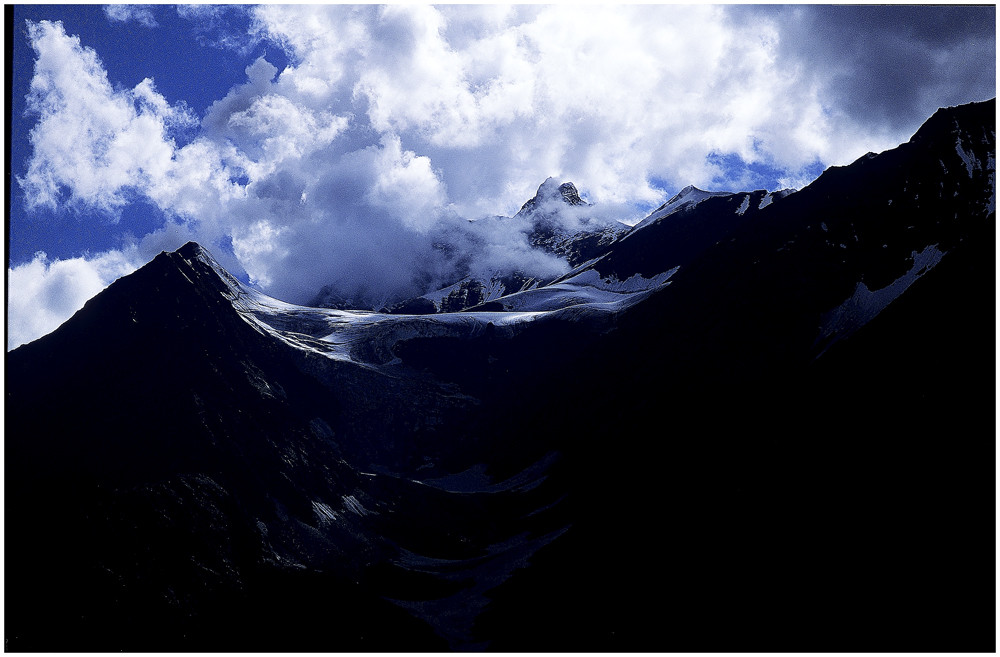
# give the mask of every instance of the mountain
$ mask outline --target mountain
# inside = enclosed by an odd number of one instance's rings
[[[900,147],[828,170],[799,192],[706,192],[688,187],[633,228],[624,227],[556,280],[495,290],[464,310],[395,313],[295,306],[241,285],[197,243],[164,254],[109,287],[53,333],[8,353],[5,419],[7,570],[6,645],[9,650],[330,651],[990,651],[994,643],[994,583],[982,575],[994,562],[995,102],[941,109]],[[542,233],[567,208],[580,230],[592,227],[575,187],[549,179],[512,220]]]
[[[480,221],[496,223],[508,230],[524,233],[528,247],[561,259],[573,267],[606,253],[615,239],[627,231],[628,226],[620,222],[608,224],[590,216],[586,209],[592,206],[580,198],[578,190],[572,182],[558,183],[550,177],[540,185],[535,196],[528,200],[513,217],[494,216]],[[469,274],[450,285],[424,295],[397,303],[382,310],[395,314],[426,314],[440,312],[458,312],[492,302],[499,298],[544,286],[547,281],[529,275],[515,267],[505,270],[492,271],[487,274]],[[329,307],[344,307],[344,305],[325,303]]]
[[[531,226],[528,233],[529,243],[534,247],[565,258],[570,265],[574,267],[602,254],[614,240],[629,228],[620,222],[607,224],[596,219],[587,212],[590,204],[582,200],[573,182],[558,183],[551,177],[541,184],[534,197],[526,202],[513,219],[527,222]]]

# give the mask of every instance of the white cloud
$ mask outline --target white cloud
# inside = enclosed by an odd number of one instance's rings
[[[130,273],[137,268],[138,264],[122,251],[113,251],[95,257],[50,261],[44,252],[37,253],[32,261],[9,269],[8,308],[9,316],[7,346],[9,350],[51,332],[76,312],[90,299],[119,277]]]
[[[735,23],[726,19],[724,8],[707,6],[528,7],[518,8],[397,5],[349,10],[281,5],[258,8],[257,29],[284,44],[297,64],[281,73],[275,86],[323,102],[343,102],[349,90],[354,112],[363,112],[375,132],[395,134],[437,168],[457,211],[470,216],[512,211],[550,174],[577,181],[598,203],[657,202],[665,193],[649,184],[652,177],[680,187],[689,182],[710,188],[724,172],[708,158],[713,153],[738,153],[746,162],[762,162],[797,173],[817,161],[850,161],[860,141],[829,136],[833,128],[814,89],[802,83],[798,69],[778,61],[780,34],[768,19]]]
[[[28,205],[55,208],[63,201],[63,191],[66,203],[112,211],[127,202],[127,192],[145,186],[149,178],[159,178],[170,168],[173,145],[167,134],[169,128],[191,123],[193,119],[183,106],[172,107],[155,91],[152,80],[144,80],[132,90],[114,90],[95,52],[81,47],[78,37],[66,35],[61,24],[44,21],[27,26],[37,57],[27,107],[39,117],[29,136],[33,151],[27,174],[18,180],[25,191]]]
[[[290,63],[281,71],[262,56],[246,66],[246,80],[215,102],[198,122],[184,105],[170,105],[149,79],[130,89],[112,87],[97,55],[55,23],[29,24],[28,33],[37,56],[28,107],[39,118],[29,137],[33,151],[27,171],[19,180],[31,206],[95,208],[111,214],[138,194],[156,204],[168,217],[167,225],[134,244],[137,259],[195,238],[275,296],[303,303],[326,284],[342,296],[369,302],[425,292],[467,268],[470,254],[479,267],[529,269],[539,274],[557,272],[560,263],[529,248],[522,230],[508,223],[467,220],[500,213],[512,215],[548,176],[574,181],[593,206],[591,218],[629,220],[686,184],[734,190],[756,184],[746,171],[727,170],[718,157],[731,155],[778,170],[784,183],[803,184],[815,163],[846,164],[869,150],[883,150],[905,140],[916,126],[894,131],[868,126],[828,103],[827,85],[788,39],[801,37],[802,25],[782,13],[702,5],[566,6],[403,5],[255,5],[247,44],[265,41],[284,49]],[[223,10],[180,8],[181,15],[225,33]],[[62,271],[58,264],[31,262],[37,271]],[[179,129],[188,131],[182,148],[173,139]]]
[[[124,22],[135,21],[147,27],[157,27],[158,25],[150,5],[112,4],[110,5],[104,5],[104,11],[109,20],[117,22]]]

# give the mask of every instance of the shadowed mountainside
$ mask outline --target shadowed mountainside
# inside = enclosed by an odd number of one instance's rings
[[[940,109],[906,145],[827,172],[798,192],[681,193],[638,225],[592,251],[567,276],[457,312],[390,314],[291,306],[240,285],[196,243],[165,254],[107,288],[54,333],[8,353],[6,416],[6,638],[8,650],[387,651],[461,650],[546,651],[991,651],[994,633],[994,519],[995,103]],[[546,182],[569,206],[582,206],[574,187]]]

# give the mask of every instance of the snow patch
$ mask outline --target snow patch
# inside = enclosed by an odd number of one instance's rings
[[[485,290],[485,302],[493,301],[503,295],[505,291],[505,286],[500,280],[499,272],[492,276]]]
[[[839,306],[823,315],[820,333],[817,342],[832,338],[824,347],[823,352],[838,340],[848,337],[873,319],[915,282],[919,278],[939,263],[945,253],[934,244],[927,247],[921,251],[911,253],[913,264],[905,274],[888,285],[877,290],[870,290],[863,281],[857,283],[854,293]]]
[[[313,501],[312,506],[321,523],[333,522],[337,520],[337,515],[328,504],[321,502]]]
[[[981,170],[981,164],[974,153],[965,152],[960,134],[956,139],[956,151],[958,155],[962,160],[965,165],[970,179],[973,175],[973,171],[977,169]]]
[[[988,203],[987,212],[990,214],[995,213],[996,188],[995,177],[995,160],[993,152],[989,152],[987,155],[987,167],[990,190],[990,198]]]
[[[596,269],[586,269],[560,282],[506,296],[501,301],[507,311],[525,311],[542,312],[563,311],[570,308],[587,309],[615,312],[630,307],[662,286],[669,284],[669,280],[680,267],[675,268],[648,278],[636,274],[623,281],[611,276],[604,279]]]
[[[749,194],[744,197],[742,202],[738,209],[736,210],[736,214],[742,216],[746,212],[749,207],[750,200],[750,196]]]
[[[345,495],[341,497],[345,509],[359,516],[363,517],[374,513],[367,509],[358,501],[354,495]]]

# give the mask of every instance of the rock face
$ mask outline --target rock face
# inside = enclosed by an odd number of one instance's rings
[[[532,246],[546,252],[565,258],[571,267],[575,267],[606,252],[611,243],[629,228],[621,223],[605,225],[591,219],[584,209],[591,206],[581,199],[577,189],[572,182],[557,184],[554,178],[548,178],[539,188],[535,196],[524,204],[513,220],[526,220],[530,225],[528,240]]]
[[[549,177],[539,187],[535,196],[524,203],[515,218],[523,216],[535,215],[541,211],[551,213],[553,209],[544,207],[551,203],[563,203],[573,206],[584,206],[589,205],[580,198],[577,188],[572,182],[558,184],[555,178]]]
[[[797,193],[683,191],[639,224],[576,252],[561,247],[555,231],[537,243],[576,260],[573,270],[555,281],[459,284],[438,299],[415,300],[394,314],[293,306],[243,287],[195,243],[165,254],[110,286],[55,332],[8,353],[6,427],[6,637],[8,650],[329,651],[499,650],[504,651],[990,651],[994,641],[993,584],[981,574],[993,564],[995,107],[993,101],[939,110],[905,145],[825,173]],[[539,229],[566,207],[582,221],[588,208],[571,185],[548,180],[518,214]],[[458,312],[440,312],[452,293]]]

